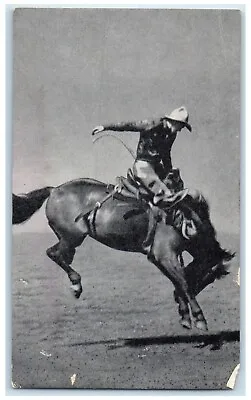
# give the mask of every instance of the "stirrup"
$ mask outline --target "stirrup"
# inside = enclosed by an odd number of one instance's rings
[[[178,196],[177,197],[174,201],[174,202],[171,203],[170,206],[167,204],[167,209],[169,209],[176,205],[176,204],[180,202],[188,195],[189,191],[189,189],[187,188],[177,193]]]

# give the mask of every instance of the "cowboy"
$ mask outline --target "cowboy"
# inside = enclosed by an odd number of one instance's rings
[[[179,201],[185,197],[188,192],[187,188],[173,193],[163,181],[166,175],[172,170],[171,151],[172,146],[178,134],[183,128],[187,128],[191,133],[192,129],[188,121],[189,116],[185,107],[181,107],[174,110],[168,115],[151,121],[147,120],[136,122],[124,122],[113,124],[98,126],[92,131],[92,136],[104,131],[125,131],[140,132],[140,137],[137,149],[137,153],[133,168],[134,178],[153,194],[153,203],[156,205],[160,203],[169,206],[174,203]]]

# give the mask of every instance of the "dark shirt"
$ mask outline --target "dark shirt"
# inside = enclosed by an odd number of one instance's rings
[[[162,162],[164,168],[166,172],[172,169],[171,154],[171,149],[177,135],[177,133],[173,135],[169,129],[164,127],[164,122],[162,118],[151,121],[147,120],[136,122],[124,122],[113,124],[105,125],[104,128],[106,130],[119,131],[131,131],[140,133],[140,137],[137,149],[137,153],[136,160],[142,160],[157,164]]]

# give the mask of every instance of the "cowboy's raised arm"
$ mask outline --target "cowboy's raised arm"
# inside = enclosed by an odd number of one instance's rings
[[[134,122],[123,122],[111,124],[102,125],[97,127],[93,129],[92,135],[94,135],[103,131],[109,131],[107,130],[114,131],[123,131],[140,132],[153,129],[154,128],[161,124],[161,119],[157,118],[159,119],[151,120],[145,120]]]

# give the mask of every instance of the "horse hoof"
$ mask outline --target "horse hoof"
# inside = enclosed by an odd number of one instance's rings
[[[75,298],[77,298],[77,300],[80,296],[82,292],[82,289],[81,284],[73,284],[71,287],[71,288],[73,291]]]
[[[186,329],[191,329],[192,327],[191,321],[184,319],[180,319],[180,321],[179,321],[183,328],[184,327]]]
[[[201,330],[203,331],[207,331],[208,329],[206,321],[203,321],[199,320],[201,321],[196,321],[195,324],[196,328]]]
[[[80,295],[81,295],[82,291],[77,291],[79,292],[75,291],[74,290],[74,295],[76,299],[79,299]]]

